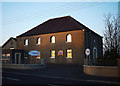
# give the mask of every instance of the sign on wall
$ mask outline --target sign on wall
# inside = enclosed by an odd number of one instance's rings
[[[90,49],[87,48],[85,51],[86,56],[87,55],[90,55]]]
[[[37,56],[40,55],[40,52],[36,50],[33,50],[29,52],[29,55],[33,56]]]
[[[61,50],[58,51],[58,56],[61,56],[59,55],[63,56],[63,51]]]

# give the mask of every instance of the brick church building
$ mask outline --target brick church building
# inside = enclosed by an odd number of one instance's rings
[[[85,53],[85,49],[89,48],[90,50],[90,59],[94,62],[98,57],[102,55],[102,37],[93,31],[70,16],[64,16],[66,17],[62,17],[51,19],[50,19],[26,32],[18,36],[17,37],[17,49],[25,51],[24,56],[27,63],[33,63],[39,62],[40,59],[44,59],[48,62],[46,63],[64,64],[78,64],[83,65],[84,60],[86,57]],[[33,50],[36,50],[40,52],[40,55],[36,56],[31,56],[27,53]],[[20,51],[18,54],[18,57],[22,56],[21,55]]]

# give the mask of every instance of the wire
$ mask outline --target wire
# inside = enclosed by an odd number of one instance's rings
[[[42,12],[39,12],[40,14],[36,16],[35,17],[34,14],[36,14],[35,12],[33,15],[34,17],[30,17],[33,16],[31,15],[25,16],[19,19],[19,18],[15,20],[16,19],[12,20],[14,19],[8,21],[4,21],[11,24],[12,23],[16,23],[22,21],[20,22],[24,21],[23,22],[26,20],[32,19],[30,20],[32,21],[38,19],[40,19],[41,15],[43,17],[49,17],[54,15],[66,13],[70,12],[79,11],[86,8],[100,4],[105,3],[103,2],[96,2],[92,3],[94,2],[88,2],[90,3],[86,3],[81,5],[78,3],[68,4],[59,8],[59,5],[58,8],[50,9],[48,11],[46,10]],[[62,10],[59,10],[60,9]]]
[[[67,9],[63,10],[65,9],[61,10],[63,14],[63,11],[69,10]],[[46,13],[45,11],[44,14],[45,12],[44,16],[46,14],[47,16],[48,13],[48,12]],[[26,18],[24,18],[20,20],[26,19]],[[39,15],[39,17],[41,16],[43,15]],[[59,13],[61,13],[60,10]],[[49,13],[49,14],[53,14],[51,13]],[[56,11],[55,13],[57,13]],[[91,4],[90,3],[90,5],[91,5]],[[69,7],[69,9],[70,9],[70,8]],[[25,15],[25,17],[26,17],[26,16]],[[30,18],[31,18],[31,17],[30,16]],[[32,18],[33,18],[33,17],[32,16]],[[28,19],[29,18],[27,18],[27,19]],[[16,19],[16,21],[17,21],[17,20]],[[10,23],[11,23],[11,22],[10,21]]]
[[[55,8],[56,7],[52,8],[51,8],[44,10],[44,12],[39,11],[41,10],[30,13],[28,13],[17,16],[13,18],[8,19],[6,20],[10,20],[10,21],[14,19],[19,18],[22,16],[27,17],[27,16],[35,15],[37,12],[37,14],[40,13],[44,13],[52,11],[50,10],[55,10],[57,7],[57,9],[61,7],[63,8],[64,6],[68,7],[67,6],[69,7],[75,4],[70,5],[72,4],[66,4],[58,6]],[[31,15],[29,15],[29,14],[30,14]]]

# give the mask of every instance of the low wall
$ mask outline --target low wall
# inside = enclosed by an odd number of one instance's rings
[[[37,64],[2,64],[2,68],[6,68],[17,69],[36,69],[45,68],[45,65]]]
[[[119,67],[114,67],[100,66],[92,66],[84,65],[84,73],[88,74],[89,75],[101,76],[108,77],[120,77],[120,73],[119,75],[120,72],[118,68]]]

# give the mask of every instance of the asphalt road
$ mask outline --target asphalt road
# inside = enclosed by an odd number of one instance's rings
[[[115,85],[113,86],[117,85],[119,86],[120,84],[119,79],[117,78],[98,77],[96,76],[90,76],[83,73],[83,68],[81,66],[75,65],[47,65],[47,68],[43,69],[29,70],[23,70],[7,69],[3,69],[2,74],[2,84],[3,86],[6,85],[44,85],[53,86],[70,85],[98,85],[96,86],[101,85]]]

